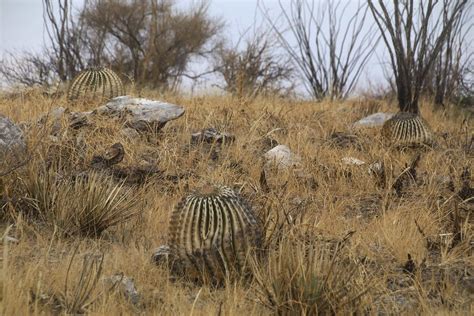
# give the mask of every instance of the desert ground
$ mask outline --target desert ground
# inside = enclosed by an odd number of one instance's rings
[[[68,102],[64,95],[53,97],[34,91],[0,95],[0,113],[22,127],[27,148],[23,155],[2,161],[0,184],[0,267],[0,315],[87,313],[96,315],[141,314],[173,315],[366,314],[389,315],[412,314],[437,315],[468,315],[474,310],[473,203],[465,193],[471,189],[474,152],[472,114],[457,108],[435,109],[428,100],[421,104],[421,113],[433,129],[437,143],[433,148],[397,148],[386,145],[380,136],[380,127],[354,128],[353,122],[376,112],[397,112],[396,102],[358,98],[342,102],[314,102],[268,97],[248,99],[209,95],[191,97],[178,94],[158,94],[152,91],[140,91],[140,97],[169,102],[184,107],[184,115],[167,123],[160,131],[133,134],[125,128],[122,121],[96,117],[85,124],[72,125],[67,113],[59,117],[51,115],[59,105],[71,112],[93,109],[97,104]],[[173,276],[165,264],[157,265],[152,259],[154,249],[167,243],[170,213],[184,195],[205,184],[221,184],[234,188],[252,207],[263,228],[265,255],[251,265],[252,277],[230,279],[220,286],[194,282],[183,276]],[[277,145],[286,145],[297,158],[297,163],[286,168],[266,167],[264,154]],[[235,141],[226,143],[191,143],[191,134],[209,127],[235,136]],[[110,168],[93,165],[94,156],[103,155],[115,143],[123,144],[124,159]],[[418,154],[420,158],[415,170],[408,168]],[[96,215],[104,210],[110,211],[107,218]],[[350,156],[365,163],[354,163]]]

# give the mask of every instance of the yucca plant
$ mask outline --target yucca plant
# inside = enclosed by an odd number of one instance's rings
[[[358,280],[358,266],[342,255],[341,244],[332,247],[321,242],[306,242],[288,237],[283,240],[274,251],[269,251],[268,263],[260,265],[255,265],[253,270],[258,291],[262,294],[264,303],[278,314],[291,315],[330,315],[347,310],[357,310],[360,299],[367,291],[367,285],[363,284],[362,279]]]
[[[98,236],[109,227],[125,222],[138,213],[134,205],[137,201],[131,189],[125,189],[122,183],[117,183],[111,178],[92,172],[87,178],[83,177],[75,180],[61,179],[52,171],[43,170],[31,175],[23,181],[28,196],[35,211],[44,222],[56,226],[67,235]]]

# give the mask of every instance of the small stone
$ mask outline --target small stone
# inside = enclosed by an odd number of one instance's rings
[[[122,135],[130,139],[136,139],[140,137],[140,135],[136,130],[132,128],[127,127],[125,128],[124,128],[120,131],[121,135]]]
[[[15,124],[8,118],[4,116],[0,115],[0,157],[8,153],[11,153],[15,155],[25,151],[26,149],[26,145],[23,139],[23,133],[19,126]]]
[[[368,174],[371,175],[379,175],[384,172],[384,170],[382,162],[378,161],[369,164],[368,169]]]
[[[373,114],[366,117],[358,121],[353,124],[353,127],[376,127],[381,126],[394,115],[396,114],[392,113],[389,113],[380,112]]]
[[[84,126],[89,125],[89,116],[93,113],[91,112],[71,112],[70,119],[70,124],[69,126],[74,129],[78,129]]]
[[[120,143],[116,143],[109,147],[103,155],[94,155],[91,162],[91,166],[96,169],[108,168],[113,165],[120,163],[123,159],[125,155],[125,151],[123,145]]]
[[[466,276],[461,279],[461,284],[464,289],[470,294],[474,294],[474,276]]]
[[[345,157],[341,159],[342,162],[347,165],[357,165],[357,166],[365,164],[365,162],[356,158],[352,157]]]
[[[16,238],[9,236],[5,236],[4,239],[5,242],[14,243],[19,243],[19,240]]]
[[[196,133],[191,134],[191,143],[195,144],[204,142],[207,143],[214,144],[212,143],[225,144],[231,143],[235,141],[235,136],[227,133],[223,133],[214,128],[208,128]]]
[[[361,141],[358,136],[353,134],[341,132],[334,132],[329,136],[327,140],[328,144],[332,145],[339,148],[345,148],[354,147],[360,150],[364,149],[363,148]]]
[[[162,245],[154,250],[153,253],[152,258],[153,262],[154,262],[159,265],[162,264],[166,263],[169,261],[171,250],[170,252],[170,247],[167,245]]]
[[[64,115],[68,111],[63,107],[56,107],[51,110],[48,114],[42,116],[38,121],[39,124],[43,124],[47,123],[47,121],[51,122],[51,135],[55,135],[60,131],[61,127],[61,121]]]
[[[112,276],[103,279],[104,284],[110,287],[110,290],[114,289],[118,289],[132,304],[137,305],[140,300],[140,295],[135,286],[133,279],[129,278],[122,274],[116,274]]]
[[[278,145],[270,150],[264,154],[264,158],[267,160],[266,165],[267,167],[272,166],[277,166],[278,169],[286,169],[291,167],[295,167],[300,165],[301,159],[300,157],[292,153],[290,149],[285,145]]]

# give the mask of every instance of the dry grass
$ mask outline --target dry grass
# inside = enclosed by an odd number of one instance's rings
[[[54,137],[49,136],[54,124],[32,125],[27,134],[30,161],[26,165],[0,178],[2,211],[0,234],[16,238],[18,243],[1,239],[0,314],[7,315],[92,312],[96,314],[250,314],[346,314],[350,312],[374,314],[469,314],[473,309],[472,279],[474,271],[472,213],[442,180],[443,176],[452,176],[455,191],[460,189],[459,175],[467,165],[474,171],[472,154],[464,149],[473,134],[471,118],[456,112],[434,112],[428,103],[423,105],[422,113],[437,135],[439,147],[423,152],[417,172],[417,183],[403,189],[400,197],[390,187],[416,154],[412,151],[401,152],[384,147],[377,128],[350,132],[350,123],[377,110],[394,111],[396,107],[374,101],[353,101],[333,104],[289,101],[269,98],[244,102],[227,97],[157,96],[145,91],[145,96],[183,105],[187,109],[184,116],[167,124],[160,133],[132,139],[122,133],[121,123],[99,119],[78,130],[69,129],[65,120]],[[151,263],[153,248],[166,243],[169,218],[174,205],[191,189],[209,182],[231,186],[239,190],[253,206],[265,227],[268,256],[254,266],[254,280],[237,280],[217,289],[171,278],[167,270]],[[82,177],[94,155],[100,154],[117,141],[123,144],[126,154],[119,167],[128,170],[145,161],[156,165],[162,172],[151,176],[141,185],[129,184],[105,175]],[[32,123],[56,105],[68,106],[65,98],[53,100],[34,92],[0,98],[0,112],[15,121]],[[303,159],[298,170],[267,172],[264,185],[262,177],[263,153],[276,142],[288,146]],[[236,135],[236,141],[218,151],[206,145],[196,146],[190,144],[191,133],[210,126]],[[110,291],[100,280],[120,272],[134,280],[141,299],[135,304],[116,291]],[[340,158],[352,156],[367,162],[382,161],[385,167],[385,180],[368,173],[367,166],[345,166]],[[351,133],[357,140],[344,142],[331,137],[337,132]],[[414,261],[407,265],[408,254]]]

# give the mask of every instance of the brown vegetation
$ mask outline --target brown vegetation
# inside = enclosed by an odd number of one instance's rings
[[[318,104],[270,98],[258,98],[243,105],[231,97],[186,97],[167,94],[166,101],[184,105],[187,111],[182,118],[168,123],[160,133],[138,135],[135,139],[123,134],[119,122],[98,119],[75,131],[65,121],[54,137],[48,136],[52,126],[33,123],[54,105],[67,103],[65,97],[54,101],[33,92],[28,98],[0,98],[0,111],[18,122],[32,122],[26,133],[30,159],[21,167],[0,178],[1,227],[0,313],[6,315],[69,312],[93,312],[99,314],[141,313],[158,314],[269,314],[273,313],[346,314],[351,312],[400,314],[469,313],[472,309],[473,256],[472,201],[467,201],[472,183],[466,168],[472,168],[472,119],[461,113],[433,112],[431,105],[422,103],[421,112],[432,128],[440,146],[421,153],[412,181],[398,181],[417,153],[412,151],[399,151],[383,146],[379,128],[349,131],[348,125],[370,112],[373,101],[352,101]],[[168,225],[173,208],[185,194],[205,183],[223,184],[235,188],[250,202],[265,228],[265,245],[270,256],[252,264],[255,278],[229,281],[224,287],[201,286],[184,279],[173,279],[165,267],[155,265],[151,259],[154,247],[167,243]],[[125,155],[115,166],[133,169],[141,160],[154,161],[161,173],[148,176],[140,186],[102,175],[100,170],[89,171],[94,156],[116,143],[122,144]],[[276,143],[285,144],[301,157],[301,164],[293,170],[269,170],[262,174],[262,154]],[[234,134],[236,139],[212,156],[208,146],[190,144],[191,134],[209,126]],[[140,296],[138,302],[127,299],[121,292],[104,285],[102,279],[120,272],[133,279]],[[349,155],[370,163],[379,162],[383,169],[383,182],[365,165],[346,165],[340,161]],[[339,146],[332,136],[350,133],[350,140]],[[381,103],[377,110],[392,110],[396,106]],[[157,97],[151,92],[143,91],[147,97]],[[112,217],[96,217],[106,213]]]

